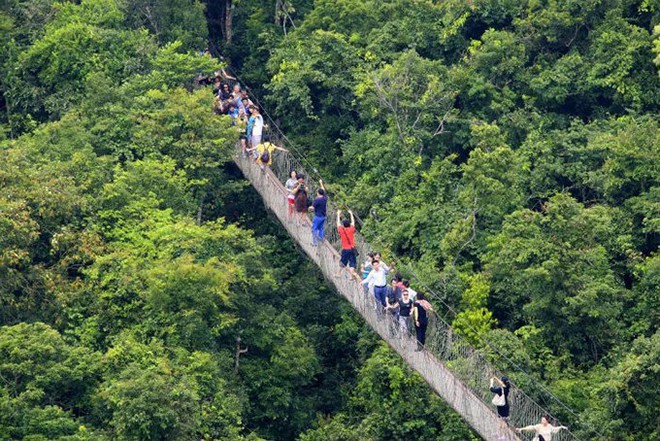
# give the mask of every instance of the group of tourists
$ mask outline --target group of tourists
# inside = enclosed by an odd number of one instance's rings
[[[213,110],[216,115],[228,115],[231,119],[232,125],[238,128],[243,157],[251,155],[263,170],[271,165],[273,160],[273,154],[276,150],[287,151],[287,150],[263,139],[263,132],[267,127],[259,108],[250,98],[248,92],[237,83],[232,84],[226,80],[226,75],[219,71],[216,77],[212,79],[213,89],[215,96]]]
[[[417,343],[416,351],[423,351],[430,317],[435,311],[423,294],[412,289],[409,280],[404,279],[400,273],[395,272],[395,268],[385,263],[378,252],[369,252],[357,273],[358,252],[355,241],[355,217],[352,211],[348,210],[348,216],[342,216],[342,210],[336,210],[336,227],[341,243],[339,270],[333,277],[340,278],[344,272],[363,286],[365,293],[372,296],[375,308],[381,317],[390,315],[396,330],[406,336],[414,327]],[[263,142],[264,121],[259,109],[251,100],[246,90],[237,83],[233,84],[226,79],[233,79],[223,71],[200,81],[200,84],[212,84],[216,96],[213,111],[217,114],[230,116],[233,125],[238,129],[243,158],[251,156],[263,171],[272,165],[275,150],[289,151],[268,141]],[[292,169],[284,185],[287,192],[288,222],[304,228],[310,224],[308,215],[312,213],[311,228],[312,246],[316,247],[324,243],[328,204],[327,191],[322,180],[318,181],[318,187],[313,198],[309,194],[309,189],[304,175]],[[511,387],[508,377],[492,377],[490,383],[490,391],[494,394],[493,401],[500,419],[500,439],[506,439],[510,414],[509,394]],[[543,417],[540,424],[514,429],[518,432],[535,432],[534,441],[551,441],[553,434],[566,427],[549,424],[549,417]]]
[[[383,261],[379,253],[369,253],[360,268],[360,273],[357,272],[357,260],[358,254],[355,241],[355,217],[349,209],[347,217],[342,217],[341,209],[336,211],[336,226],[341,245],[339,270],[334,276],[339,278],[344,270],[354,279],[362,284],[367,292],[373,295],[375,308],[380,314],[388,313],[392,315],[398,330],[408,332],[414,323],[418,344],[418,351],[425,345],[429,316],[434,310],[422,293],[418,293],[410,287],[410,282],[397,273],[388,281],[388,274],[393,273],[392,269]],[[305,176],[292,170],[284,185],[287,192],[288,216],[288,223],[295,222],[298,227],[308,224],[308,212],[313,214],[311,225],[312,246],[319,246],[325,239],[325,226],[327,217],[328,197],[323,181],[319,179],[319,185],[313,200],[309,195],[309,190],[305,182]]]
[[[411,289],[409,280],[405,280],[400,273],[394,272],[394,266],[390,267],[382,259],[381,255],[377,252],[368,254],[365,261],[361,266],[362,278],[362,284],[367,292],[373,293],[377,309],[391,315],[399,332],[408,333],[414,326],[417,342],[417,351],[422,350],[426,342],[426,336],[430,315],[435,312],[432,306],[426,299],[423,293]],[[392,278],[387,282],[388,273],[395,273]]]

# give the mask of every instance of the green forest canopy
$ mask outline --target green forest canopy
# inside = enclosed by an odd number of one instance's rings
[[[424,439],[465,440],[475,435],[362,324],[261,211],[259,201],[229,162],[237,134],[226,119],[211,115],[211,90],[190,90],[193,76],[220,68],[219,60],[197,54],[209,43],[260,96],[290,138],[316,163],[337,197],[363,215],[363,231],[411,265],[459,313],[452,318],[456,329],[477,345],[489,340],[577,411],[582,419],[611,440],[652,440],[658,437],[660,367],[660,170],[659,113],[660,5],[653,1],[365,0],[224,1],[206,5],[197,1],[88,0],[68,2],[6,0],[0,13],[2,120],[0,178],[0,430],[1,440],[150,439]],[[248,348],[235,367],[236,337]],[[229,42],[226,15],[233,2],[233,26]],[[588,424],[577,435],[590,436]]]

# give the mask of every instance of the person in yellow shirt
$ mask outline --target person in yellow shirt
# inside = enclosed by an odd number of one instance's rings
[[[256,161],[261,167],[264,171],[266,166],[271,166],[272,164],[274,150],[278,150],[288,152],[288,150],[284,148],[275,145],[270,142],[265,142],[255,146],[257,147],[248,148],[247,151],[251,151],[256,150],[258,155]]]

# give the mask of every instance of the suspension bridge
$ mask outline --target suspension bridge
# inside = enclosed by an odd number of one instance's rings
[[[325,226],[325,240],[317,246],[312,245],[311,225],[299,226],[289,220],[287,197],[288,193],[283,184],[293,170],[308,177],[309,197],[313,198],[317,189],[310,177],[322,178],[314,166],[285,135],[250,88],[237,73],[227,69],[249,93],[251,98],[261,109],[268,124],[265,129],[271,141],[290,151],[275,153],[271,167],[264,170],[250,157],[243,157],[239,143],[233,160],[263,200],[264,204],[276,217],[296,243],[319,268],[327,281],[345,298],[379,336],[413,369],[486,441],[520,441],[533,439],[533,433],[517,433],[514,428],[540,423],[541,417],[549,417],[555,426],[560,425],[560,419],[555,417],[548,410],[549,403],[571,417],[571,422],[580,425],[585,432],[603,439],[596,428],[582,421],[579,415],[489,342],[483,341],[487,347],[507,362],[507,373],[523,380],[527,389],[534,388],[535,398],[529,396],[513,382],[508,397],[510,408],[510,419],[504,428],[491,401],[493,396],[488,387],[489,379],[494,376],[501,377],[501,371],[490,363],[485,353],[475,348],[460,335],[455,333],[449,323],[439,315],[429,322],[426,341],[423,351],[416,351],[417,341],[413,330],[403,330],[396,326],[392,314],[381,314],[374,306],[373,295],[365,293],[363,286],[346,274],[340,278],[334,277],[340,270],[340,240],[333,217],[336,209],[332,199],[328,199],[327,210],[328,216]],[[452,314],[457,313],[418,277],[412,269],[403,264],[409,276],[411,287],[422,287],[429,301],[440,303]],[[376,249],[356,230],[355,242],[359,255],[363,257]],[[553,441],[580,441],[579,437],[571,430],[562,430],[552,436]],[[356,216],[357,224],[362,221]],[[538,403],[539,398],[546,406]]]
[[[347,275],[338,278],[333,276],[339,272],[340,256],[337,249],[340,242],[333,217],[335,210],[330,199],[328,203],[328,220],[326,224],[326,240],[317,246],[312,246],[311,225],[298,226],[288,218],[287,192],[282,183],[287,179],[291,169],[305,174],[304,166],[289,152],[276,152],[272,167],[263,169],[250,158],[243,157],[238,150],[234,160],[244,175],[260,195],[266,206],[278,219],[297,244],[320,269],[327,281],[333,285],[339,294],[346,298],[369,325],[413,369],[420,374],[439,396],[443,398],[484,440],[501,441],[524,440],[527,435],[516,433],[513,428],[537,423],[549,412],[514,385],[509,392],[511,418],[508,426],[502,428],[495,407],[491,402],[492,394],[487,387],[489,378],[499,373],[489,363],[485,356],[452,331],[452,327],[439,316],[430,327],[424,351],[416,351],[417,345],[414,334],[398,328],[390,314],[383,314],[374,307],[373,296],[366,293],[361,284]],[[356,247],[361,257],[374,249],[360,234],[356,232]],[[552,440],[573,441],[578,439],[572,432],[565,430],[554,435]],[[281,139],[278,144],[286,147]],[[310,197],[314,194],[310,187]]]

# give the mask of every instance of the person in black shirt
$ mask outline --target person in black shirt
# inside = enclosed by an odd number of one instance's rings
[[[386,297],[387,309],[391,309],[393,314],[397,314],[399,312],[394,310],[402,296],[402,293],[399,287],[396,279],[392,279],[389,286],[386,289]]]
[[[497,406],[497,412],[500,419],[500,426],[499,428],[500,436],[504,435],[510,416],[510,406],[509,401],[510,383],[508,377],[504,376],[500,379],[493,377],[490,380],[490,392],[491,392],[497,395],[504,395],[505,401],[503,406]],[[493,384],[497,382],[497,385]]]
[[[509,406],[508,397],[510,389],[510,383],[508,377],[504,376],[501,379],[501,380],[496,377],[492,377],[490,381],[490,391],[495,394],[500,395],[504,394],[505,400],[505,406],[497,406],[498,415],[504,419],[509,419]],[[496,381],[499,385],[493,385]]]
[[[426,333],[428,325],[428,313],[433,312],[433,309],[430,304],[425,300],[425,296],[421,293],[418,293],[417,300],[413,305],[413,315],[415,326],[417,341],[417,346],[416,351],[420,351],[423,350],[426,338]]]
[[[232,97],[229,84],[225,82],[226,83],[223,83],[219,91],[218,92],[218,96],[223,102],[232,98],[230,97]]]
[[[400,298],[397,303],[398,313],[398,320],[399,330],[404,334],[408,334],[410,327],[410,318],[412,314],[413,304],[412,300],[409,298],[409,294],[408,290],[404,289]]]
[[[396,279],[392,279],[390,283],[386,289],[385,301],[386,301],[385,311],[389,311],[394,317],[394,323],[392,324],[391,333],[394,334],[397,327],[398,329],[398,302],[401,297],[401,291],[397,285]]]

